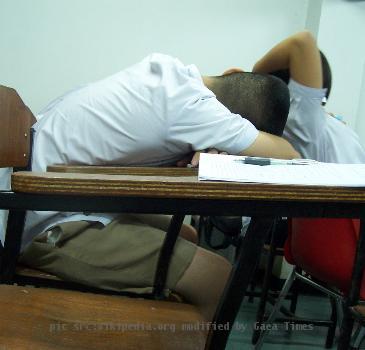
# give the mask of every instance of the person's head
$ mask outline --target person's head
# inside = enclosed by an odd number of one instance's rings
[[[323,80],[322,87],[327,89],[326,96],[327,100],[330,94],[332,83],[332,75],[330,66],[328,61],[326,57],[323,53],[324,52],[320,51],[320,54],[322,66],[322,78]],[[284,69],[286,70],[278,70],[270,73],[270,74],[279,78],[285,82],[287,85],[288,83],[290,78],[290,74],[288,69]]]
[[[232,112],[240,115],[253,123],[257,129],[277,135],[281,135],[284,129],[288,114],[290,102],[288,88],[280,79],[272,76],[253,73],[249,73],[234,71],[235,72],[227,71],[222,76],[206,77],[204,81],[209,89],[215,94],[218,100]]]

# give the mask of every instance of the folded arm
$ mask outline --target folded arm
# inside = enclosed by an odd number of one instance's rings
[[[253,156],[264,157],[279,158],[286,159],[301,158],[300,154],[296,151],[290,143],[283,138],[267,133],[260,131],[255,141],[246,149],[240,152],[240,155]]]
[[[246,149],[241,151],[238,155],[265,157],[287,159],[301,158],[300,154],[294,149],[290,143],[281,137],[276,136],[271,134],[260,131],[255,141]],[[222,152],[212,148],[207,150],[194,152],[176,163],[178,167],[182,167],[189,166],[196,167],[199,165],[200,153],[227,154],[227,152]]]

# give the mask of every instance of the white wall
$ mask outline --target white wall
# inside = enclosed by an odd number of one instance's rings
[[[361,106],[364,102],[360,98],[361,94],[365,96],[362,91],[365,87],[365,83],[361,82],[364,78],[365,50],[365,2],[345,0],[324,0],[320,22],[318,40],[319,45],[328,58],[332,67],[333,79],[333,88],[328,102],[327,109],[335,113],[342,115],[351,127],[357,131],[365,144],[365,123],[360,122],[360,118],[365,118],[365,115],[358,115],[364,113],[365,107],[361,111]]]
[[[364,80],[365,48],[363,36],[365,32],[365,1],[337,0],[192,0],[179,1],[173,0],[20,0],[0,0],[0,84],[8,85],[16,88],[26,102],[35,113],[52,99],[67,90],[83,83],[95,80],[117,71],[137,61],[150,52],[158,51],[178,56],[184,63],[196,63],[203,74],[218,74],[231,65],[250,69],[257,58],[278,41],[290,34],[305,28],[310,29],[314,35],[318,34],[319,45],[329,58],[334,75],[332,95],[328,104],[328,109],[345,117],[350,125],[365,139],[364,105],[362,88],[365,84]]]
[[[365,143],[365,60],[362,69],[362,82],[359,97],[359,102],[356,117],[356,127],[355,127],[360,137],[363,142],[364,145]]]
[[[98,79],[115,72],[139,60],[150,52],[158,51],[178,56],[184,63],[196,63],[203,74],[219,74],[227,67],[240,65],[247,69],[251,68],[256,59],[275,43],[293,32],[303,29],[307,20],[307,5],[320,0],[186,0],[182,1],[172,0],[36,0],[0,0],[0,83],[16,88],[25,101],[35,113],[52,99],[67,90],[80,84]]]

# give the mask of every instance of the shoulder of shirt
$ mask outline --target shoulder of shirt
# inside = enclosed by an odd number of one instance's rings
[[[318,98],[322,98],[325,96],[327,89],[323,88],[315,88],[307,86],[304,85],[298,82],[291,78],[288,84],[289,91],[292,93],[297,93],[301,95],[311,97]]]
[[[175,62],[177,61],[181,63],[180,60],[175,57],[168,54],[161,53],[157,52],[153,52],[144,58],[150,61],[160,62],[175,61]]]

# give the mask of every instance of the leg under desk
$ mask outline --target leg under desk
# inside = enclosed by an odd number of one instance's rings
[[[223,298],[217,309],[213,322],[217,325],[225,324],[229,322],[230,330],[224,329],[218,332],[210,332],[207,339],[206,348],[219,350],[224,349],[231,329],[233,325],[240,306],[246,291],[252,279],[261,255],[265,240],[272,228],[275,219],[269,218],[253,217],[249,227],[244,237],[238,253],[238,255],[231,274],[230,279],[227,284],[230,287],[225,289]]]

